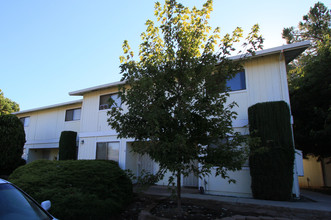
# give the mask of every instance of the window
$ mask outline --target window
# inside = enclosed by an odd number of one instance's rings
[[[115,94],[109,94],[100,96],[100,99],[99,110],[108,109],[112,108],[113,107],[120,107],[121,103],[121,100],[117,93]],[[110,105],[110,98],[114,100],[114,102],[111,107]]]
[[[21,121],[24,126],[25,127],[29,126],[30,117],[28,116],[29,117],[24,117],[20,118]]]
[[[10,184],[0,184],[0,219],[24,219],[45,220],[52,220],[53,218],[43,210],[26,194]]]
[[[238,73],[231,79],[227,81],[227,86],[229,89],[229,91],[233,91],[244,90],[246,89],[246,87],[245,72],[244,70]]]
[[[80,120],[81,114],[81,108],[76,108],[78,109],[74,109],[66,110],[65,121],[71,121]]]
[[[108,160],[119,161],[119,142],[98,142],[97,144],[96,155],[96,159],[103,160]]]

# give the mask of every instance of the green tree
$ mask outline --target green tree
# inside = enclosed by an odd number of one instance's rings
[[[168,180],[171,182],[177,179],[177,190],[178,208],[181,209],[181,175],[187,176],[191,171],[197,175],[206,175],[210,173],[213,166],[218,166],[216,174],[227,178],[227,170],[239,170],[245,160],[244,148],[238,148],[242,143],[242,138],[239,133],[235,132],[230,124],[237,114],[231,110],[235,103],[227,103],[226,80],[232,78],[242,67],[239,60],[237,63],[226,58],[235,50],[233,45],[242,38],[242,28],[236,28],[231,35],[227,33],[221,40],[219,34],[219,28],[213,29],[207,24],[212,10],[212,1],[208,0],[199,11],[195,6],[191,9],[187,8],[173,0],[167,0],[162,7],[158,1],[155,5],[155,14],[159,27],[150,20],[146,21],[147,31],[141,34],[143,42],[140,44],[139,61],[135,61],[127,41],[123,43],[124,56],[120,57],[122,63],[120,67],[123,75],[122,80],[126,82],[126,86],[121,86],[119,94],[123,104],[128,109],[118,108],[112,108],[109,114],[108,124],[117,131],[120,138],[134,138],[133,151],[143,154],[147,154],[160,165],[160,174],[170,170],[172,177]],[[262,37],[258,35],[258,25],[255,25],[247,39],[246,50],[251,52],[260,47]],[[194,166],[194,162],[198,162],[202,165],[198,168]]]
[[[20,120],[14,115],[0,115],[0,175],[8,175],[20,165],[22,164],[22,159],[23,149],[25,142],[25,133],[24,128]]]
[[[304,75],[296,80],[295,87],[291,89],[291,102],[292,112],[294,119],[294,134],[297,147],[302,150],[306,154],[310,153],[323,158],[331,156],[331,74],[331,48],[330,41],[327,41],[317,49],[317,55],[312,57],[303,68]]]
[[[310,40],[312,44],[311,49],[302,55],[288,66],[288,75],[292,114],[294,118],[294,134],[296,147],[302,150],[306,154],[314,154],[315,156],[326,157],[331,156],[330,139],[330,116],[331,106],[330,102],[331,98],[330,49],[331,19],[330,10],[322,3],[318,2],[309,10],[308,14],[303,16],[303,21],[299,23],[298,28],[291,27],[283,29],[283,38],[289,43],[305,40]]]
[[[19,111],[20,110],[19,105],[15,102],[3,96],[5,95],[3,93],[0,88],[0,115],[8,114]]]
[[[293,27],[285,28],[283,30],[282,36],[288,44],[305,40],[310,40],[313,44],[313,48],[317,49],[317,44],[320,42],[324,42],[325,35],[330,35],[331,33],[330,24],[331,26],[330,20],[331,18],[330,11],[322,2],[318,2],[312,7],[311,7],[308,14],[303,16],[303,21],[299,22],[298,26],[297,28]]]

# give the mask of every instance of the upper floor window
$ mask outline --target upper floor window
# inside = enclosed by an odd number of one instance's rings
[[[21,117],[20,120],[24,126],[25,127],[29,126],[30,118],[29,116],[25,117]]]
[[[231,79],[227,81],[227,84],[226,84],[229,89],[229,91],[233,91],[244,90],[246,89],[246,87],[245,72],[244,70],[238,73]]]
[[[99,110],[108,109],[112,108],[113,107],[120,107],[121,103],[121,100],[117,93],[113,94],[109,94],[100,96],[100,99]],[[110,99],[111,97],[114,101],[114,102],[111,107],[110,105]]]
[[[65,121],[71,121],[80,120],[81,114],[81,108],[78,108],[74,109],[66,110]]]

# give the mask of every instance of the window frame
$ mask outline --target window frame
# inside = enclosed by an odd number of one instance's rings
[[[117,161],[115,162],[119,163],[120,155],[120,141],[99,141],[101,142],[96,142],[96,150],[95,159],[98,160],[108,160]],[[118,152],[117,156],[116,154],[117,160],[115,160],[109,159],[109,154],[108,156],[109,148],[110,146],[107,144],[111,144],[109,143],[114,143],[118,144],[117,154]],[[105,146],[106,151],[106,155],[99,156],[99,159],[98,156],[98,144],[103,144],[107,145]]]
[[[114,108],[118,108],[122,105],[120,97],[118,95],[120,94],[117,92],[113,92],[115,93],[111,93],[100,95],[99,98],[99,111],[106,110],[110,109],[116,107]],[[109,106],[109,103],[103,103],[102,105],[101,100],[104,97],[108,96],[110,97],[106,100],[108,100],[114,96],[117,95],[117,99],[115,100],[114,101],[115,101],[112,106]],[[118,100],[119,98],[120,103],[118,106],[118,102],[116,100]]]
[[[81,119],[81,109],[83,108],[79,107],[78,108],[68,109],[66,109],[65,114],[65,122],[76,121],[82,120]],[[79,117],[79,119],[76,118],[76,120],[74,116],[75,114],[75,110],[80,110]],[[70,111],[73,111],[72,115],[72,119],[68,119],[67,113]]]
[[[236,92],[241,92],[247,90],[247,82],[246,77],[247,79],[246,71],[247,70],[243,69],[242,70],[236,73],[234,77],[229,80],[227,80],[226,85],[227,88],[229,93]],[[237,76],[238,74],[242,74],[239,76],[240,84],[240,89],[238,89],[232,90],[230,86],[228,84],[229,81],[234,80]],[[242,82],[243,81],[245,82]]]
[[[22,123],[24,127],[28,127],[30,123],[30,116],[24,116],[26,117],[21,117],[19,118]],[[29,120],[26,120],[27,119]]]

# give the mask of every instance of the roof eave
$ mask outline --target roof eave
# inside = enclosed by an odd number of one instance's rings
[[[24,114],[37,111],[45,110],[55,108],[66,106],[82,103],[83,101],[82,99],[78,99],[80,100],[71,101],[63,103],[61,103],[53,105],[46,106],[32,109],[25,110],[17,112],[11,113],[12,114],[16,115],[20,114]]]
[[[69,92],[69,95],[72,96],[82,96],[87,93],[100,90],[109,88],[125,84],[125,81],[117,81],[119,82],[115,82],[101,85],[88,88],[84,89],[71,92]]]
[[[303,42],[299,42],[291,44],[284,45],[277,47],[272,48],[259,51],[256,52],[255,55],[248,54],[229,57],[230,60],[239,60],[245,57],[250,58],[256,58],[271,55],[280,53],[284,53],[286,63],[289,63],[299,55],[311,45],[310,41],[301,41]]]

